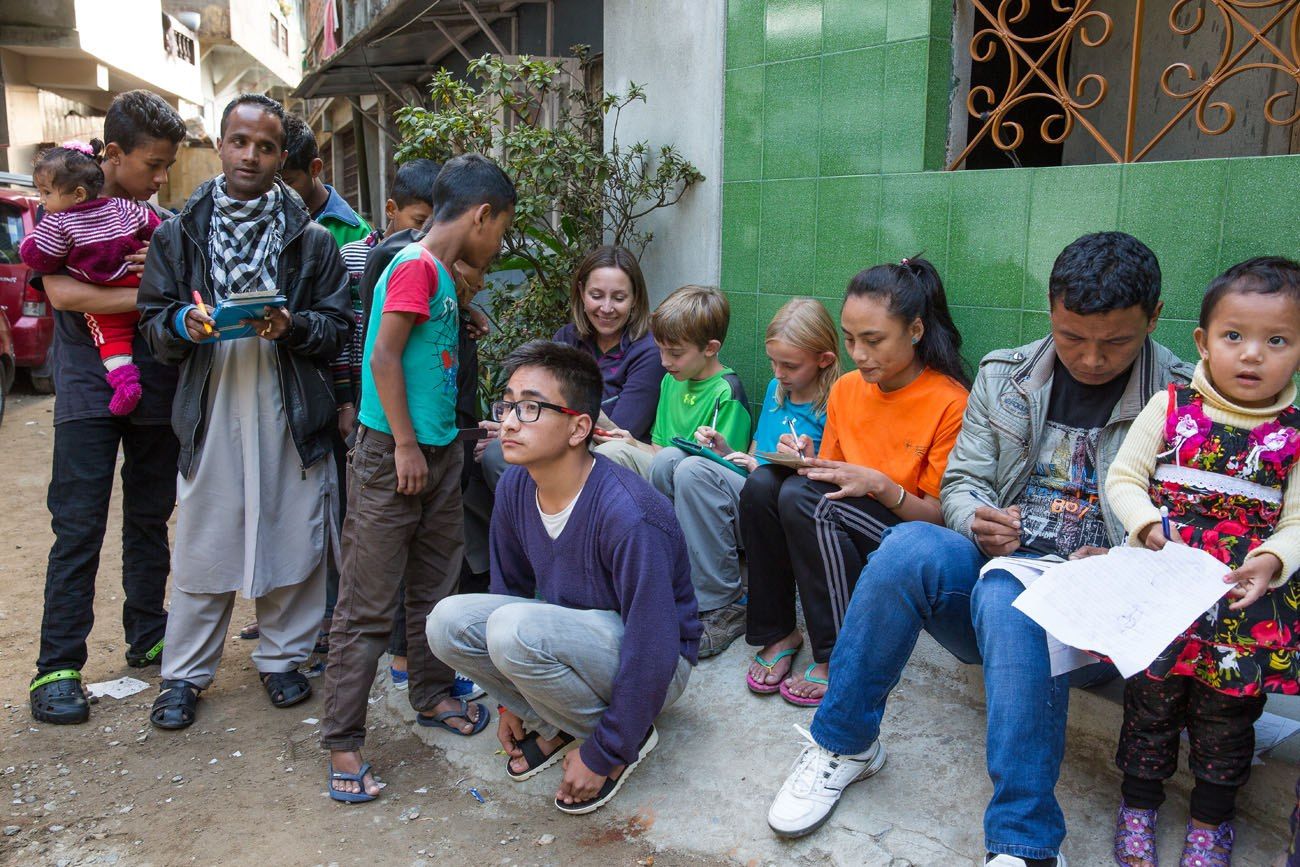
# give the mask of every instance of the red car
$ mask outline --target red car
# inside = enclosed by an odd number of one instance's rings
[[[0,358],[0,384],[6,385],[12,381],[15,366],[28,369],[33,387],[39,392],[52,393],[54,389],[52,374],[52,348],[54,325],[50,308],[44,293],[31,285],[32,271],[19,258],[19,247],[23,238],[33,230],[37,220],[39,201],[34,190],[5,188],[0,187],[0,312],[7,316],[12,339],[12,352],[7,363]],[[21,182],[23,176],[4,175],[0,181]]]
[[[12,337],[7,317],[4,311],[0,308],[0,422],[3,422],[6,398],[12,384],[15,370]]]

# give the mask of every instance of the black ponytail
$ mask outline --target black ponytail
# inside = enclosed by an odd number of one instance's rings
[[[97,198],[106,182],[101,166],[105,144],[101,139],[93,138],[88,143],[68,142],[61,146],[48,148],[40,153],[33,166],[33,175],[44,174],[52,187],[64,193],[69,193],[79,186],[86,188],[88,199]]]
[[[929,261],[919,257],[912,257],[901,262],[881,264],[862,271],[850,280],[845,298],[874,297],[885,299],[890,313],[908,325],[919,318],[925,329],[916,350],[923,364],[955,380],[968,389],[972,382],[960,353],[962,339],[952,319],[940,275]]]

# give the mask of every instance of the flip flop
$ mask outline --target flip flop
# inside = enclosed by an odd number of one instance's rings
[[[780,686],[784,679],[774,684],[770,684],[757,681],[746,671],[746,683],[750,691],[756,694],[763,695],[775,694],[780,691]],[[770,662],[762,658],[759,653],[755,653],[753,659],[770,674],[777,663],[788,656],[792,657],[796,656],[800,648],[796,647],[784,650],[777,654]],[[793,667],[794,660],[792,658],[789,666]]]
[[[816,698],[809,698],[797,695],[789,690],[783,680],[779,690],[781,697],[790,704],[802,707],[818,707],[822,702],[824,695]],[[812,663],[807,668],[804,675],[804,680],[813,683],[826,686],[830,685],[828,679],[811,676],[811,671],[816,667],[816,663]]]
[[[371,772],[371,763],[364,763],[357,773],[350,773],[335,771],[331,761],[329,765],[330,773],[328,791],[330,798],[337,801],[347,803],[362,803],[375,800],[378,796],[372,795],[365,791],[364,777]],[[347,792],[334,788],[333,781],[345,781],[358,783],[362,787],[360,792]]]
[[[518,743],[528,767],[522,772],[515,772],[511,767],[512,758],[508,757],[505,764],[508,777],[517,782],[522,782],[540,773],[553,765],[576,746],[576,738],[562,731],[558,733],[562,742],[551,754],[543,754],[537,745],[538,733],[534,731],[529,733]]]
[[[478,718],[470,732],[464,732],[458,727],[447,723],[446,719],[461,718],[470,721],[468,713],[469,703],[462,698],[459,710],[448,711],[429,717],[417,712],[416,719],[419,725],[426,727],[444,729],[460,736],[471,736],[480,732],[486,727],[489,721],[490,715],[486,707],[481,703],[474,703],[479,710]]]

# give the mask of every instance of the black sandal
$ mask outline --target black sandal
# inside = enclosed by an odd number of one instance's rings
[[[81,673],[73,669],[63,669],[35,677],[29,687],[29,698],[32,717],[38,721],[61,725],[82,723],[88,721],[90,714],[90,706],[82,685]]]
[[[288,672],[259,673],[260,678],[273,705],[278,708],[286,708],[297,704],[309,698],[312,693],[311,684],[301,672],[295,670]]]
[[[505,764],[507,775],[516,782],[522,782],[542,772],[562,759],[576,744],[574,736],[562,731],[558,733],[561,743],[550,754],[544,754],[537,743],[539,735],[536,731],[530,731],[517,743],[527,764],[525,771],[517,772],[510,766],[514,759],[508,756]]]
[[[193,683],[185,680],[162,680],[160,684],[160,693],[153,704],[149,717],[152,724],[160,729],[177,730],[189,727],[196,718],[198,697],[201,691],[199,687]]]

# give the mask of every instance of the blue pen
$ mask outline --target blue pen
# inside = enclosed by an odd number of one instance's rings
[[[1161,506],[1160,510],[1162,530],[1164,536],[1166,540],[1172,539],[1171,532],[1171,523],[1169,519],[1169,511],[1167,506]]]
[[[973,499],[974,499],[981,504],[997,510],[1001,511],[1001,508],[984,495],[976,491],[972,490],[969,492]]]

